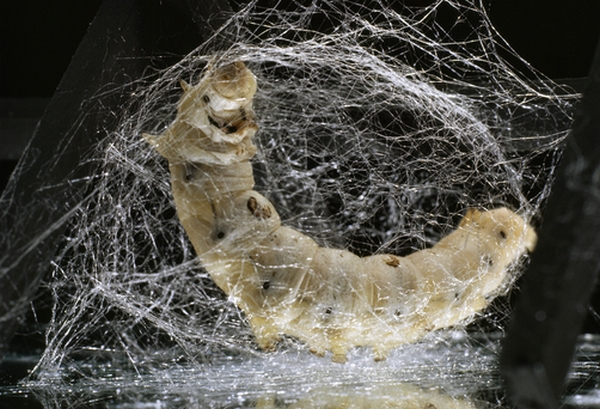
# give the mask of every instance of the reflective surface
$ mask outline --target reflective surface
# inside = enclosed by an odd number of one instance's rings
[[[342,365],[294,349],[268,355],[219,357],[205,364],[167,364],[151,372],[142,374],[115,369],[110,363],[70,365],[63,373],[37,381],[24,381],[20,385],[4,387],[0,390],[0,402],[23,408],[166,408],[355,408],[379,407],[400,408],[491,408],[508,407],[497,371],[499,336],[467,336],[459,332],[450,334],[444,342],[440,339],[396,349],[385,362],[374,362],[368,350],[354,350],[347,364]],[[564,399],[565,407],[600,407],[599,373],[600,337],[594,334],[581,337]],[[7,357],[13,361],[34,362],[34,357]]]

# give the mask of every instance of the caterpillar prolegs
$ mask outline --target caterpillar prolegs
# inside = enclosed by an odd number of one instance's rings
[[[194,247],[200,261],[216,283],[245,314],[261,348],[271,350],[284,334],[295,337],[309,345],[311,351],[321,356],[331,350],[334,361],[345,362],[348,349],[357,346],[371,346],[376,360],[384,359],[391,348],[419,340],[429,332],[463,322],[485,308],[506,278],[507,268],[528,250],[533,250],[537,234],[523,218],[504,207],[486,211],[469,209],[457,228],[434,246],[403,257],[381,254],[362,258],[348,251],[322,247],[305,234],[281,225],[280,217],[271,202],[253,189],[254,181],[250,160],[257,150],[251,139],[258,130],[252,107],[253,97],[257,89],[255,77],[241,61],[222,66],[209,67],[197,85],[192,86],[182,81],[183,92],[174,121],[161,136],[143,135],[146,139],[169,163],[172,188],[178,216]]]

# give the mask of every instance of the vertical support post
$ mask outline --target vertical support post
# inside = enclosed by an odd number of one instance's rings
[[[600,44],[598,45],[586,88],[576,116],[573,130],[566,140],[565,152],[558,171],[558,175],[544,215],[538,246],[532,257],[503,347],[501,355],[501,369],[510,397],[519,408],[536,409],[550,409],[559,407],[564,383],[571,363],[577,338],[588,310],[588,302],[595,285],[600,265]]]

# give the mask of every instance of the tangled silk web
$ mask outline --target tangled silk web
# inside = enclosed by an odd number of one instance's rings
[[[253,103],[259,129],[255,139],[259,151],[253,162],[257,190],[272,201],[284,223],[312,237],[321,245],[348,249],[361,256],[386,252],[402,256],[432,245],[455,228],[467,208],[509,207],[533,223],[548,194],[560,148],[570,124],[571,103],[552,83],[531,71],[516,74],[500,55],[514,55],[497,35],[478,0],[440,0],[426,7],[389,7],[380,2],[366,6],[344,1],[316,1],[290,11],[264,8],[253,2],[233,14],[221,32],[169,69],[142,80],[116,130],[98,146],[92,159],[98,162],[98,178],[93,181],[91,198],[81,203],[54,263],[53,275],[48,284],[54,298],[53,316],[47,332],[47,348],[36,370],[39,377],[59,371],[74,360],[118,359],[140,370],[176,360],[203,360],[220,353],[261,354],[242,313],[219,290],[199,263],[175,213],[166,164],[141,137],[143,133],[160,134],[173,119],[181,89],[179,80],[194,84],[212,57],[211,43],[227,35],[229,46],[218,54],[225,60],[244,61],[256,76],[259,88]],[[507,290],[521,270],[516,266],[503,290]]]

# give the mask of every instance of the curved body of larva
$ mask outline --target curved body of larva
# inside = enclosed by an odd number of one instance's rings
[[[460,323],[483,309],[505,280],[507,268],[527,250],[532,250],[536,240],[536,233],[520,216],[505,208],[483,211],[469,209],[457,229],[433,247],[403,257],[380,255],[361,258],[347,251],[321,247],[308,236],[282,225],[279,216],[270,201],[254,190],[253,172],[249,160],[257,150],[251,140],[257,130],[252,109],[252,99],[256,89],[256,79],[243,63],[237,62],[217,68],[210,68],[196,86],[181,83],[184,91],[175,120],[161,136],[143,135],[146,139],[169,163],[173,194],[179,218],[193,245],[201,262],[216,283],[247,316],[260,347],[270,350],[284,333],[306,342],[314,353],[321,355],[328,351],[333,352],[333,361],[344,362],[349,348],[356,346],[372,346],[376,359],[384,359],[389,350],[402,344],[417,341],[430,331]]]

